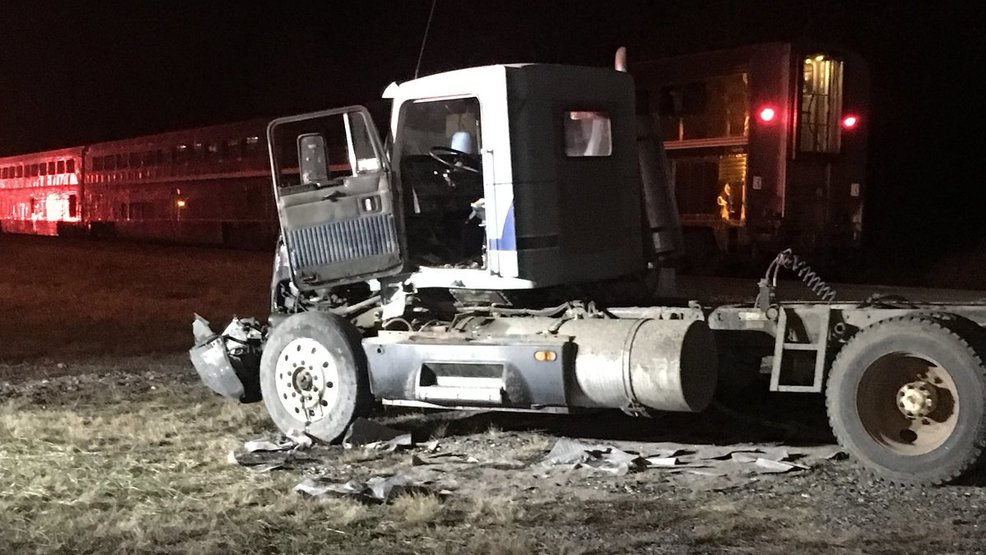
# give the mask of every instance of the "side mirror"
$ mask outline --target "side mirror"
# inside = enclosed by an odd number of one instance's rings
[[[329,160],[324,137],[317,133],[298,135],[298,148],[299,166],[302,185],[323,184],[329,180]]]

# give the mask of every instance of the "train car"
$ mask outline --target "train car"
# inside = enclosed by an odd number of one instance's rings
[[[786,246],[824,257],[859,247],[863,225],[863,197],[865,189],[867,108],[869,87],[868,72],[860,56],[846,50],[810,44],[768,43],[631,64],[630,69],[638,88],[638,103],[646,107],[662,131],[691,263],[701,265],[726,258],[756,260]]]
[[[83,193],[83,146],[0,158],[0,231],[11,233],[25,233],[43,235],[63,235],[82,232],[83,226],[81,201]]]
[[[168,242],[247,247],[272,246],[278,233],[270,181],[270,169],[265,136],[266,120],[252,120],[90,145],[85,154],[85,219],[90,233],[97,237],[111,237]]]

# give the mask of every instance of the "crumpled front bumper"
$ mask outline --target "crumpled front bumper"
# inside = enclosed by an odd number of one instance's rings
[[[208,322],[196,315],[196,320],[193,327],[197,342],[189,351],[191,361],[204,384],[215,392],[225,397],[245,403],[258,402],[261,398],[259,379],[259,369],[262,346],[262,332],[254,333],[251,338],[245,333],[235,333],[239,330],[256,330],[254,321],[233,320],[222,335],[214,333],[208,326]]]

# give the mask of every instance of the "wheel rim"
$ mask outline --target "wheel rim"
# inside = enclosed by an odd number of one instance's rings
[[[279,355],[275,368],[275,385],[278,402],[294,417],[309,423],[318,421],[330,415],[338,397],[338,369],[334,359],[329,352],[322,344],[311,338],[298,338],[289,342]]]
[[[865,370],[859,384],[856,397],[857,409],[863,428],[880,445],[898,455],[913,456],[924,455],[942,446],[954,432],[958,420],[959,408],[957,388],[947,369],[931,359],[911,353],[893,353],[880,358]]]

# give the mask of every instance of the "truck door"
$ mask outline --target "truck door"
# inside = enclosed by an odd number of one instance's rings
[[[378,134],[366,109],[360,105],[274,120],[267,129],[271,159],[274,189],[281,231],[295,283],[300,289],[309,290],[393,275],[401,271],[404,259],[400,212],[395,210],[396,203],[388,161]]]

